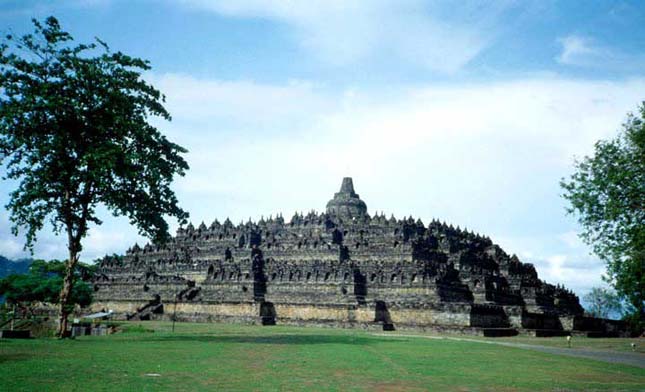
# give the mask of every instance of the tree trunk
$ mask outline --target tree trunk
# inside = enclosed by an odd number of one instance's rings
[[[59,302],[59,327],[56,335],[60,338],[68,337],[68,333],[67,329],[68,325],[69,307],[69,303],[74,283],[74,272],[78,259],[77,244],[69,244],[69,259],[66,264],[65,275],[63,281],[63,285],[60,293]]]

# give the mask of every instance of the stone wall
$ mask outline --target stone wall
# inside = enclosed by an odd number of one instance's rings
[[[178,318],[199,321],[227,320],[239,322],[286,323],[305,325],[322,325],[429,329],[436,328],[476,329],[555,328],[559,318],[579,316],[583,313],[577,297],[565,288],[548,284],[539,279],[534,267],[507,254],[488,238],[436,221],[426,226],[420,220],[387,218],[382,214],[368,215],[366,206],[354,191],[351,181],[344,181],[341,189],[330,202],[326,213],[296,214],[288,223],[280,216],[234,225],[228,220],[179,229],[176,236],[167,244],[140,246],[136,244],[121,257],[106,257],[101,263],[94,283],[96,308],[109,308],[127,317],[169,317],[169,305]]]

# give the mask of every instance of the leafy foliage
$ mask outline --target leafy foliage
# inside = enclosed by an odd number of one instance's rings
[[[189,215],[180,208],[170,185],[175,175],[183,175],[189,167],[181,155],[187,150],[170,141],[147,121],[150,116],[170,120],[170,115],[163,106],[164,96],[141,77],[141,72],[151,69],[148,62],[119,52],[111,52],[106,44],[98,38],[95,43],[72,45],[73,37],[62,30],[56,18],[50,17],[42,23],[34,19],[35,32],[21,37],[8,36],[0,46],[0,160],[6,163],[6,179],[19,181],[7,205],[15,234],[24,229],[26,236],[26,248],[32,249],[38,233],[49,220],[56,233],[66,233],[69,254],[61,294],[61,336],[67,323],[65,306],[74,284],[73,272],[82,249],[82,240],[88,233],[89,224],[102,224],[96,212],[98,205],[102,205],[115,215],[125,215],[141,232],[158,243],[169,239],[166,216],[174,216],[183,224]]]
[[[60,298],[59,294],[63,285],[63,278],[65,274],[65,263],[62,261],[54,260],[50,262],[42,260],[35,260],[27,274],[12,274],[0,280],[0,295],[3,295],[8,303],[20,304],[28,306],[35,302],[58,303]],[[79,281],[74,286],[70,298],[69,305],[73,308],[74,303],[83,306],[88,306],[92,300],[92,291],[90,285],[84,281]],[[79,267],[76,273],[80,276],[82,272]]]
[[[11,195],[10,209],[15,233],[20,226],[26,229],[27,245],[31,246],[47,217],[58,231],[65,227],[71,231],[73,239],[81,239],[86,235],[88,222],[101,223],[94,210],[100,202],[114,213],[126,215],[145,234],[159,241],[167,237],[167,225],[162,214],[168,214],[184,220],[188,215],[177,206],[177,200],[169,186],[175,174],[183,175],[188,166],[180,154],[187,150],[167,140],[155,127],[148,124],[147,117],[151,115],[170,120],[170,116],[162,105],[164,98],[161,93],[142,79],[140,71],[150,69],[148,62],[118,52],[112,53],[103,41],[70,47],[71,36],[61,30],[57,20],[51,16],[42,24],[34,19],[35,32],[17,39],[9,35],[0,48],[0,83],[3,93],[0,99],[0,151],[8,160],[6,178],[22,181]],[[104,53],[92,56],[100,48]],[[13,52],[8,43],[15,43]]]
[[[46,275],[44,274],[53,275],[64,276],[66,269],[66,261],[52,260],[48,261],[40,259],[35,259],[31,264],[29,271],[30,273],[35,274]],[[74,274],[76,278],[85,281],[90,281],[97,269],[97,264],[89,264],[80,262],[76,265]]]
[[[645,319],[645,124],[645,101],[640,107],[637,116],[630,114],[616,139],[596,142],[594,155],[575,162],[575,173],[568,179],[563,179],[561,185],[564,190],[564,197],[571,203],[568,212],[576,214],[583,229],[581,236],[583,240],[592,246],[595,253],[606,262],[607,268],[606,280],[613,286],[620,297],[627,299],[633,308],[636,316],[642,323]]]
[[[620,299],[616,293],[605,288],[595,287],[582,298],[588,305],[588,311],[593,317],[606,318],[613,314],[620,313],[622,309],[622,305]]]

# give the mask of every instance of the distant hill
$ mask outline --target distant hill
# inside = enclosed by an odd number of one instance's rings
[[[11,274],[19,274],[28,272],[29,267],[33,259],[26,259],[12,260],[7,258],[3,256],[0,256],[0,278],[4,277]]]

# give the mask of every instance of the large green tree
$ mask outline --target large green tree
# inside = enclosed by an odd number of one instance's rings
[[[34,260],[26,274],[12,274],[0,280],[0,293],[9,304],[16,304],[28,310],[36,303],[43,302],[54,304],[59,303],[61,291],[66,270],[66,262],[57,260],[46,261],[42,260]],[[79,262],[74,273],[76,281],[69,297],[67,308],[71,312],[75,305],[88,306],[92,299],[92,291],[88,282],[95,268],[94,266]]]
[[[599,257],[606,262],[607,270],[605,278],[615,289],[618,295],[628,301],[631,306],[634,318],[642,324],[645,319],[645,101],[639,108],[636,115],[629,114],[618,136],[610,140],[601,140],[596,143],[594,154],[575,161],[575,170],[570,178],[562,180],[561,184],[564,190],[564,197],[571,203],[567,211],[577,215],[583,229],[581,236],[592,248]]]
[[[74,281],[74,271],[90,224],[102,224],[96,212],[97,206],[102,205],[115,215],[124,215],[145,234],[158,243],[168,239],[166,217],[175,217],[183,224],[188,214],[180,208],[170,185],[175,175],[184,175],[188,167],[181,154],[186,152],[185,148],[171,142],[147,121],[151,115],[170,120],[170,115],[163,106],[164,95],[141,78],[141,72],[150,69],[149,62],[118,52],[113,52],[99,39],[89,44],[74,44],[72,36],[63,30],[53,16],[42,22],[34,20],[35,32],[18,37],[8,35],[0,47],[0,157],[5,163],[5,178],[17,181],[17,188],[11,193],[8,207],[16,236],[22,229],[26,236],[26,248],[32,249],[37,234],[48,221],[55,232],[65,234],[69,253],[60,296],[60,337],[66,332],[69,309],[68,304]]]

